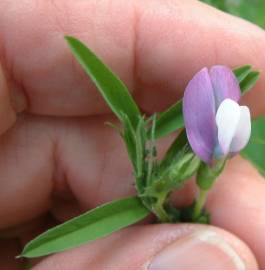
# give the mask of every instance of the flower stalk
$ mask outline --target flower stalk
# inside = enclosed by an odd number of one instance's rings
[[[193,210],[192,217],[192,221],[196,222],[201,215],[202,215],[203,209],[207,199],[208,191],[200,188],[199,191],[199,195],[195,202],[195,204]]]

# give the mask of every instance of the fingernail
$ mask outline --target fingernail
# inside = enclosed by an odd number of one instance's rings
[[[155,256],[149,266],[148,270],[174,270],[178,269],[182,270],[186,269],[207,270],[205,269],[218,270],[245,270],[246,267],[243,261],[233,248],[218,234],[215,231],[203,230],[180,239],[162,250],[159,254]]]

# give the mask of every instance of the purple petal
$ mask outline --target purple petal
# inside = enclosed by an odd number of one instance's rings
[[[202,70],[197,73],[189,83],[185,90],[183,100],[183,112],[185,125],[189,142],[193,150],[201,159],[207,163],[211,162],[215,145],[216,124],[215,123],[215,101],[214,94],[209,74],[207,68],[203,68]]]
[[[233,100],[237,102],[239,101],[241,94],[239,84],[232,70],[225,66],[217,65],[211,68],[209,73],[214,91],[214,92],[216,104],[217,109],[222,102],[222,101],[228,98]]]

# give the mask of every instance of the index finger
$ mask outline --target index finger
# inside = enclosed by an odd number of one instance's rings
[[[161,0],[140,1],[134,0],[74,1],[66,0],[46,1],[42,0],[37,2],[24,0],[19,2],[4,0],[0,2],[0,56],[8,78],[10,91],[24,98],[24,109],[34,114],[59,115],[89,115],[107,112],[107,108],[92,84],[81,70],[78,64],[72,57],[63,38],[64,34],[73,35],[82,40],[102,58],[121,78],[133,92],[141,107],[146,111],[159,111],[175,101],[181,94],[184,87],[193,74],[202,67],[217,64],[223,64],[233,67],[248,63],[261,71],[265,69],[264,58],[265,35],[263,30],[249,23],[218,11],[197,1]],[[255,89],[247,98],[247,102],[252,106],[256,113],[262,113],[265,82],[263,76]]]

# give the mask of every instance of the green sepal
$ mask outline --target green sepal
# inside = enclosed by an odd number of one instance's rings
[[[215,181],[222,172],[225,166],[226,162],[226,160],[219,160],[221,161],[216,161],[216,163],[215,164],[211,166],[203,162],[201,162],[200,166],[197,173],[196,181],[198,186],[203,190],[208,190],[211,188]]]
[[[180,188],[184,183],[187,180],[195,174],[201,162],[199,158],[193,152],[189,145],[185,131],[184,129],[180,135],[176,138],[165,155],[164,159],[161,162],[156,171],[156,174],[154,174],[150,185],[145,189],[145,196],[152,196],[158,198],[161,193],[170,193],[173,189]]]
[[[179,183],[191,177],[197,170],[200,164],[199,158],[195,155],[190,146],[188,142],[187,135],[184,129],[179,136],[175,140],[170,147],[161,163],[161,174],[163,178],[167,179],[171,182],[175,182]]]

